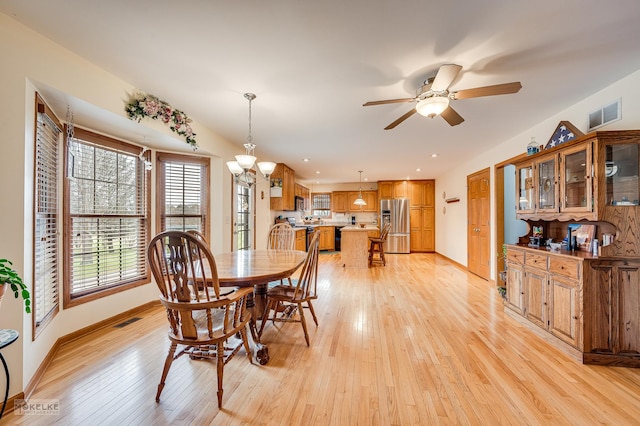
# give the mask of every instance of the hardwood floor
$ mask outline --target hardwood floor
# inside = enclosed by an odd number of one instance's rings
[[[491,282],[484,281],[435,254],[387,255],[387,265],[366,269],[344,269],[339,254],[320,254],[319,298],[314,304],[320,322],[317,329],[308,315],[311,346],[307,349],[300,324],[267,325],[262,340],[269,345],[271,362],[267,365],[250,364],[240,352],[225,368],[223,410],[217,409],[215,365],[205,361],[191,361],[185,356],[174,362],[159,404],[154,399],[167,348],[165,312],[160,308],[147,311],[140,320],[122,328],[106,328],[63,346],[30,400],[60,399],[59,416],[20,416],[12,413],[3,417],[2,424],[141,424],[312,424],[353,425],[466,424],[610,424],[614,425],[637,424],[640,417],[640,369],[581,365],[524,328],[503,313],[502,302]]]

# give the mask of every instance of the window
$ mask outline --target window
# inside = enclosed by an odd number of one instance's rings
[[[331,217],[331,193],[313,193],[312,196],[312,216],[323,217]]]
[[[142,148],[77,128],[73,137],[68,138],[66,149],[65,219],[67,227],[65,234],[65,306],[71,306],[138,285],[149,282],[146,261],[146,248],[148,241],[148,174],[139,156]]]
[[[194,229],[201,232],[209,239],[208,231],[209,193],[209,158],[196,156],[161,153],[157,153],[157,172],[157,226],[159,232],[167,230],[179,230],[183,231]]]
[[[59,306],[58,290],[59,282],[58,258],[59,254],[58,238],[59,232],[58,207],[58,153],[59,143],[62,126],[55,116],[39,95],[36,95],[35,168],[34,191],[34,219],[33,286],[32,291],[33,311],[33,334],[34,338],[46,323],[58,312]]]

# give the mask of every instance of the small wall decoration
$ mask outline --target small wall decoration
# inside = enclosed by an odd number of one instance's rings
[[[545,146],[545,150],[546,149],[552,148],[558,145],[576,138],[585,135],[568,121],[561,121],[558,125],[551,137]]]
[[[193,121],[182,111],[174,108],[166,102],[161,100],[155,96],[141,92],[136,92],[131,100],[125,107],[125,111],[127,112],[129,119],[140,122],[143,117],[148,117],[155,120],[159,119],[164,123],[169,125],[172,131],[185,138],[185,142],[195,150],[197,149],[196,135],[193,131],[190,124]]]

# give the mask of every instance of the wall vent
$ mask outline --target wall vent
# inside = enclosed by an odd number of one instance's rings
[[[589,127],[588,131],[592,131],[598,128],[610,123],[621,119],[621,99],[619,99],[614,102],[599,109],[590,113],[589,116]]]

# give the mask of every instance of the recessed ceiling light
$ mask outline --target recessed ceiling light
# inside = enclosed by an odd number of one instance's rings
[[[316,171],[316,174],[320,174],[320,171]]]
[[[418,168],[417,167],[416,172],[420,172],[421,170],[422,169]]]
[[[432,155],[431,153],[431,157],[436,158],[434,157],[438,157],[438,154],[437,153],[433,153]]]
[[[368,181],[368,177],[367,179],[365,176],[364,181]]]
[[[309,158],[305,158],[304,157],[303,162],[308,162],[311,160]]]

